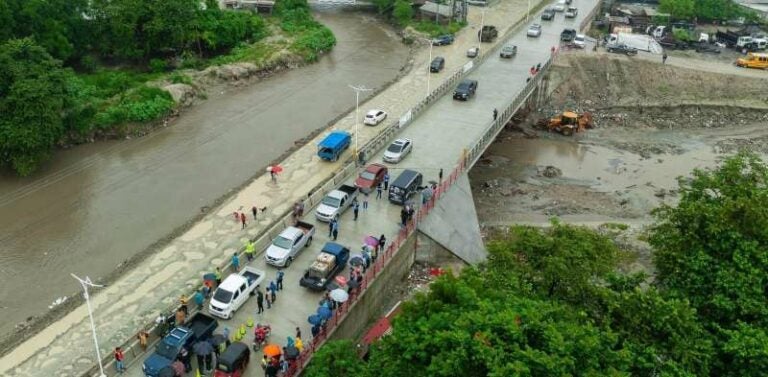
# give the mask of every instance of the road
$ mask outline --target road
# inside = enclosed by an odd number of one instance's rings
[[[416,170],[424,174],[424,181],[437,180],[439,170],[451,171],[461,155],[463,149],[479,138],[492,119],[493,108],[504,108],[526,83],[530,67],[549,58],[551,46],[558,44],[560,33],[564,27],[577,27],[581,19],[565,20],[560,12],[554,21],[544,23],[544,32],[540,38],[526,38],[524,27],[511,38],[510,42],[518,46],[518,55],[511,59],[502,59],[497,56],[490,57],[481,67],[468,77],[479,81],[477,96],[466,102],[454,101],[450,94],[445,96],[401,132],[399,136],[412,139],[415,147],[412,153],[398,165],[388,164],[393,181],[404,168]],[[302,253],[285,272],[285,290],[279,293],[275,306],[261,315],[256,315],[256,300],[249,300],[232,320],[222,321],[220,326],[233,329],[247,322],[248,318],[254,318],[256,322],[267,323],[273,327],[272,342],[284,345],[288,336],[293,336],[296,326],[300,327],[307,338],[309,333],[308,316],[314,313],[322,294],[311,292],[299,286],[298,282],[303,272],[311,263],[328,238],[328,225],[315,221],[312,210],[302,219],[318,227],[313,244]],[[358,251],[365,236],[384,234],[391,240],[399,229],[399,215],[402,207],[371,197],[369,210],[361,213],[358,221],[353,221],[351,210],[342,216],[338,242],[349,247],[354,251]],[[267,266],[261,258],[251,264],[256,267],[270,271],[268,276],[274,279],[277,270]],[[262,376],[262,371],[253,365],[244,376]],[[126,376],[141,377],[140,367],[132,367]],[[577,6],[587,9],[594,5],[595,1],[580,1]],[[382,163],[382,152],[370,160]],[[254,336],[250,331],[245,341],[250,344]],[[437,47],[432,54],[439,55],[444,47]],[[261,354],[253,355],[256,360],[260,359]]]
[[[0,272],[4,277],[0,292],[0,334],[6,333],[26,318],[44,313],[56,298],[77,292],[79,287],[69,273],[88,274],[94,279],[106,277],[125,261],[140,254],[154,243],[173,234],[174,230],[200,215],[201,210],[249,179],[254,173],[292,147],[296,141],[321,128],[354,105],[354,95],[346,84],[360,82],[376,88],[395,78],[408,57],[408,50],[394,33],[368,14],[331,10],[316,12],[318,19],[333,30],[339,42],[334,50],[315,64],[279,74],[253,85],[209,93],[209,99],[187,111],[170,126],[141,138],[96,143],[62,151],[34,177],[22,179],[9,176],[0,177]]]

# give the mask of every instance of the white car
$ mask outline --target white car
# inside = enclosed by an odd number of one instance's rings
[[[401,161],[411,152],[412,146],[412,141],[406,138],[402,138],[394,141],[392,143],[387,149],[384,154],[383,159],[386,162],[393,163],[397,163]]]
[[[386,112],[382,110],[375,109],[367,112],[364,118],[364,124],[374,126],[385,120],[387,116]]]
[[[585,35],[583,34],[577,34],[575,37],[573,42],[576,46],[577,47],[582,49],[585,48]]]
[[[541,35],[542,31],[542,26],[539,24],[535,23],[531,25],[530,25],[527,31],[527,36],[532,37],[538,37]]]
[[[557,12],[563,12],[566,10],[567,4],[566,0],[558,0],[558,2],[554,5],[553,10]]]
[[[474,58],[478,56],[479,54],[479,47],[473,47],[469,49],[468,48],[466,55],[466,56],[470,58]]]

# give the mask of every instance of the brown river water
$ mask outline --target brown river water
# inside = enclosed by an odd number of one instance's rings
[[[201,210],[243,183],[274,159],[292,147],[295,141],[307,136],[354,106],[354,93],[347,85],[358,84],[377,89],[395,78],[408,59],[408,50],[394,33],[370,14],[337,10],[320,10],[315,13],[319,21],[331,28],[339,41],[332,52],[313,65],[285,72],[243,88],[224,88],[208,94],[208,99],[188,110],[167,128],[157,130],[142,138],[101,142],[62,151],[35,176],[23,179],[7,174],[0,176],[0,310],[0,333],[5,333],[30,316],[41,314],[59,297],[74,294],[81,288],[69,274],[89,275],[94,279],[108,275],[126,260],[142,252],[200,214]]]

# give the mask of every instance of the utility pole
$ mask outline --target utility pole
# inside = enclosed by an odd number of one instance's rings
[[[102,359],[98,343],[94,321],[92,312],[92,308],[88,291],[88,287],[101,288],[105,287],[102,285],[93,284],[90,279],[87,275],[84,280],[75,275],[71,273],[71,276],[78,280],[82,287],[84,292],[83,295],[86,301],[88,310],[94,343],[95,346],[97,359],[100,370],[100,377],[106,377],[103,367]]]
[[[431,63],[433,59],[433,45],[432,40],[428,39],[424,39],[429,43],[429,58],[427,66],[427,79],[426,92],[426,96],[429,96],[430,92],[430,87],[431,67]]]
[[[482,31],[484,24],[484,18],[486,7],[484,6],[481,12],[481,18],[480,29],[478,34],[479,40],[479,42],[482,42]]]
[[[350,84],[349,87],[355,91],[356,97],[355,122],[355,144],[354,153],[355,161],[359,160],[359,153],[358,144],[359,134],[358,130],[359,120],[359,97],[361,92],[372,91],[373,89],[366,88],[362,85],[354,86]]]

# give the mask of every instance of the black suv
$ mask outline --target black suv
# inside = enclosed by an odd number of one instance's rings
[[[455,90],[453,95],[453,99],[466,101],[475,94],[478,84],[477,80],[464,79],[460,83]]]
[[[445,59],[439,56],[434,58],[430,64],[430,72],[436,73],[441,71],[444,67],[445,63]]]
[[[543,12],[541,16],[541,19],[544,20],[553,20],[555,16],[555,12],[554,9],[550,8],[546,8]]]
[[[560,40],[564,42],[572,42],[575,38],[577,31],[573,29],[564,29],[562,33],[561,34]]]

